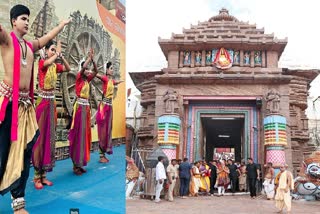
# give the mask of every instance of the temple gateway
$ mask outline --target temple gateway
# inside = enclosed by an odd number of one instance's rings
[[[255,26],[241,21],[229,14],[226,9],[222,9],[219,14],[188,29],[183,29],[183,34],[173,34],[170,39],[159,39],[159,44],[168,62],[168,67],[156,72],[134,72],[130,73],[135,85],[141,92],[141,104],[144,108],[142,124],[137,134],[138,140],[137,148],[143,149],[160,147],[169,159],[188,157],[190,161],[229,158],[239,161],[252,157],[256,163],[264,164],[271,161],[275,167],[284,162],[288,163],[290,168],[297,174],[302,160],[314,150],[313,146],[308,144],[309,139],[308,130],[308,120],[305,114],[307,103],[308,90],[312,81],[318,74],[320,70],[294,70],[278,67],[278,62],[287,44],[287,39],[278,39],[272,34],[265,34],[263,29],[259,29]]]

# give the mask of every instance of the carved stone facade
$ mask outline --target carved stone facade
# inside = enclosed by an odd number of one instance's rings
[[[299,165],[305,155],[309,154],[314,147],[308,146],[308,122],[304,111],[307,106],[308,89],[311,82],[318,74],[320,70],[291,70],[278,67],[278,61],[287,43],[287,39],[278,39],[272,34],[264,34],[264,29],[258,29],[253,25],[239,21],[234,17],[228,14],[228,10],[222,9],[219,15],[215,16],[188,29],[183,29],[183,34],[172,34],[171,39],[159,39],[159,44],[168,62],[168,66],[157,72],[135,72],[130,74],[137,88],[141,91],[144,123],[138,132],[139,148],[157,146],[157,128],[156,124],[159,117],[166,113],[166,108],[163,96],[170,90],[174,91],[180,96],[177,100],[177,112],[182,122],[180,133],[180,143],[177,149],[177,158],[189,157],[192,161],[202,158],[211,159],[211,153],[207,152],[209,141],[210,132],[214,132],[217,126],[211,127],[206,125],[207,118],[219,119],[226,118],[244,121],[241,130],[241,151],[238,155],[238,160],[253,157],[256,162],[265,163],[266,152],[264,146],[263,118],[273,113],[277,113],[286,119],[287,144],[284,148],[286,161],[296,174],[299,170]],[[263,100],[270,89],[274,90],[275,99]],[[220,68],[213,60],[220,57]],[[233,66],[224,69],[221,65],[228,65],[228,60]],[[228,53],[221,51],[221,47],[225,49]]]

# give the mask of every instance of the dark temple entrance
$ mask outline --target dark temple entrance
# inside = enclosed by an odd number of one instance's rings
[[[216,116],[202,118],[202,123],[204,131],[204,148],[205,159],[208,161],[214,159],[228,159],[230,158],[238,162],[240,162],[243,158],[243,147],[244,143],[243,137],[244,119],[242,115],[232,116],[223,116],[223,117],[214,115]]]

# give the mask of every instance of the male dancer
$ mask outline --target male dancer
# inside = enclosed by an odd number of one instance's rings
[[[15,214],[18,213],[26,214],[24,197],[25,193],[26,183],[29,175],[30,161],[33,146],[39,134],[33,102],[33,73],[32,69],[34,60],[33,53],[43,47],[46,43],[57,35],[70,20],[62,21],[59,25],[42,37],[30,42],[24,41],[23,36],[27,34],[29,27],[29,19],[30,11],[25,5],[15,5],[10,12],[10,20],[13,30],[9,35],[0,24],[0,47],[2,58],[4,65],[4,79],[0,84],[0,165],[0,194],[4,194],[10,191],[13,199],[12,206]]]

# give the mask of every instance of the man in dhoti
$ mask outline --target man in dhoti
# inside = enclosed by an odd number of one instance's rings
[[[291,199],[290,190],[293,190],[294,188],[294,184],[293,177],[292,173],[286,170],[287,165],[286,164],[282,164],[280,167],[280,172],[278,173],[281,173],[279,180],[278,186],[276,192],[275,199],[276,203],[276,207],[279,209],[278,213],[282,213],[283,209],[286,208],[287,212],[287,213],[291,213]]]
[[[272,166],[272,163],[269,162],[267,165],[266,173],[263,185],[264,187],[265,192],[268,200],[272,200],[274,197],[274,192],[275,194],[274,187],[274,170]]]

